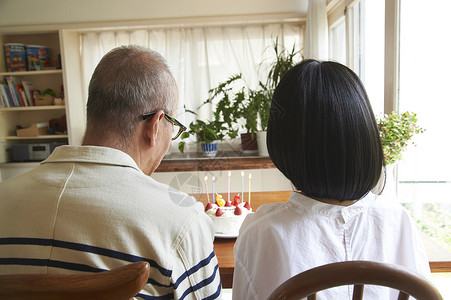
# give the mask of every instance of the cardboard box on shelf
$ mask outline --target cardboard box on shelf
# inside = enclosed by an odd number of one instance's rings
[[[31,125],[30,127],[22,129],[17,129],[17,136],[20,137],[35,137],[41,135],[47,135],[48,133],[49,125],[48,121],[43,123],[36,123]]]
[[[36,106],[40,106],[53,105],[54,96],[41,96],[39,97],[35,97],[35,102]]]

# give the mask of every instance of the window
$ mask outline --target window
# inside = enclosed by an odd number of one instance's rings
[[[330,29],[331,43],[330,57],[343,63],[343,50],[346,54],[346,64],[354,69],[364,82],[376,115],[383,112],[390,112],[391,108],[384,108],[384,91],[385,39],[385,2],[394,5],[400,2],[399,13],[400,24],[399,43],[392,46],[399,47],[399,73],[394,72],[393,76],[398,76],[399,88],[395,88],[399,93],[396,107],[399,112],[410,111],[417,113],[419,125],[427,130],[415,138],[416,147],[412,146],[404,153],[403,158],[397,165],[397,196],[399,201],[410,211],[420,230],[432,239],[425,239],[425,246],[433,251],[435,257],[429,258],[446,262],[441,266],[445,267],[451,258],[451,196],[449,191],[451,187],[451,161],[448,138],[451,126],[447,121],[451,106],[451,97],[447,89],[449,82],[449,73],[451,62],[448,57],[451,52],[451,41],[447,35],[448,23],[447,18],[451,5],[448,1],[436,1],[426,4],[420,0],[364,1],[342,0],[348,7],[342,10],[342,19],[336,17],[337,11],[330,11],[334,21]],[[449,286],[450,273],[434,273],[434,281],[445,299],[451,294]],[[356,13],[360,13],[360,27],[356,27]],[[339,37],[345,25],[347,29],[345,38]],[[387,55],[392,55],[398,49],[390,49]],[[397,23],[392,19],[394,15],[387,15],[390,22]],[[360,32],[360,39],[354,37]],[[359,59],[355,58],[358,52]],[[397,84],[387,84],[393,86]]]
[[[449,139],[451,126],[448,121],[451,108],[451,97],[448,89],[450,76],[451,62],[448,57],[451,52],[451,41],[446,33],[449,26],[448,14],[451,9],[451,4],[445,0],[427,4],[418,0],[401,1],[400,11],[399,108],[400,112],[409,111],[417,113],[419,125],[427,130],[416,137],[415,142],[417,146],[408,149],[398,167],[398,196],[411,211],[414,218],[422,230],[438,242],[444,248],[451,252],[451,167],[450,144]]]
[[[349,50],[347,54],[347,58],[348,66],[354,70],[365,84],[365,74],[364,70],[365,64],[364,65],[365,57],[365,29],[364,24],[365,18],[365,12],[364,5],[365,1],[355,1],[352,5],[348,6],[346,10],[347,30],[347,35],[348,37],[347,42]]]
[[[356,72],[364,84],[370,99],[375,114],[378,115],[382,114],[384,110],[384,18],[384,1],[372,1],[360,0],[358,1],[345,1],[350,3],[341,11],[341,16],[330,19],[332,23],[329,30],[330,34],[330,46],[329,55],[330,59],[345,64]],[[338,11],[343,7],[339,6]],[[332,11],[332,15],[337,14]]]
[[[346,21],[345,17],[342,17],[331,26],[330,31],[330,39],[329,46],[330,44],[329,57],[331,60],[336,61],[342,64],[346,65],[347,63],[346,57],[347,53],[346,48],[346,43],[343,41],[346,41]]]

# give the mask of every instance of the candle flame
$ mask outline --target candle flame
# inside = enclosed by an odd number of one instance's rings
[[[205,176],[204,181],[207,181],[208,180],[208,176]]]
[[[215,181],[215,176],[214,177],[213,175],[212,180]]]
[[[249,179],[253,178],[252,177],[252,174],[249,174]]]
[[[241,175],[243,178],[244,174],[244,171],[241,171]]]
[[[231,177],[231,171],[228,172],[228,177]]]

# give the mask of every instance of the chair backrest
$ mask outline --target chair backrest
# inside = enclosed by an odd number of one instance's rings
[[[442,300],[442,296],[432,283],[422,276],[413,271],[401,266],[391,264],[365,261],[348,261],[328,264],[311,269],[294,276],[283,283],[270,295],[269,300],[284,299],[302,299],[306,297],[310,300],[316,299],[316,293],[320,291],[339,286],[350,285],[354,285],[353,296],[353,300],[362,299],[365,284],[389,287],[399,291],[399,295],[398,299],[408,299],[410,295],[418,300]]]
[[[77,274],[30,274],[0,275],[0,299],[27,299],[31,300],[44,299],[63,299],[67,300],[76,299],[107,299],[122,300],[129,299],[139,293],[147,282],[150,272],[150,268],[147,262],[142,261],[133,263],[111,270],[99,273]]]

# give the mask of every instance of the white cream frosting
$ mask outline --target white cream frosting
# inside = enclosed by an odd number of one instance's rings
[[[217,204],[212,204],[212,208],[206,211],[206,213],[213,221],[215,229],[215,234],[234,235],[238,235],[239,230],[244,220],[248,214],[252,212],[252,207],[249,211],[246,207],[245,209],[243,202],[237,205],[241,210],[241,215],[235,215],[234,212],[236,208],[235,206],[226,207],[226,206],[219,207]],[[216,216],[216,211],[220,208],[223,213],[220,217]]]

